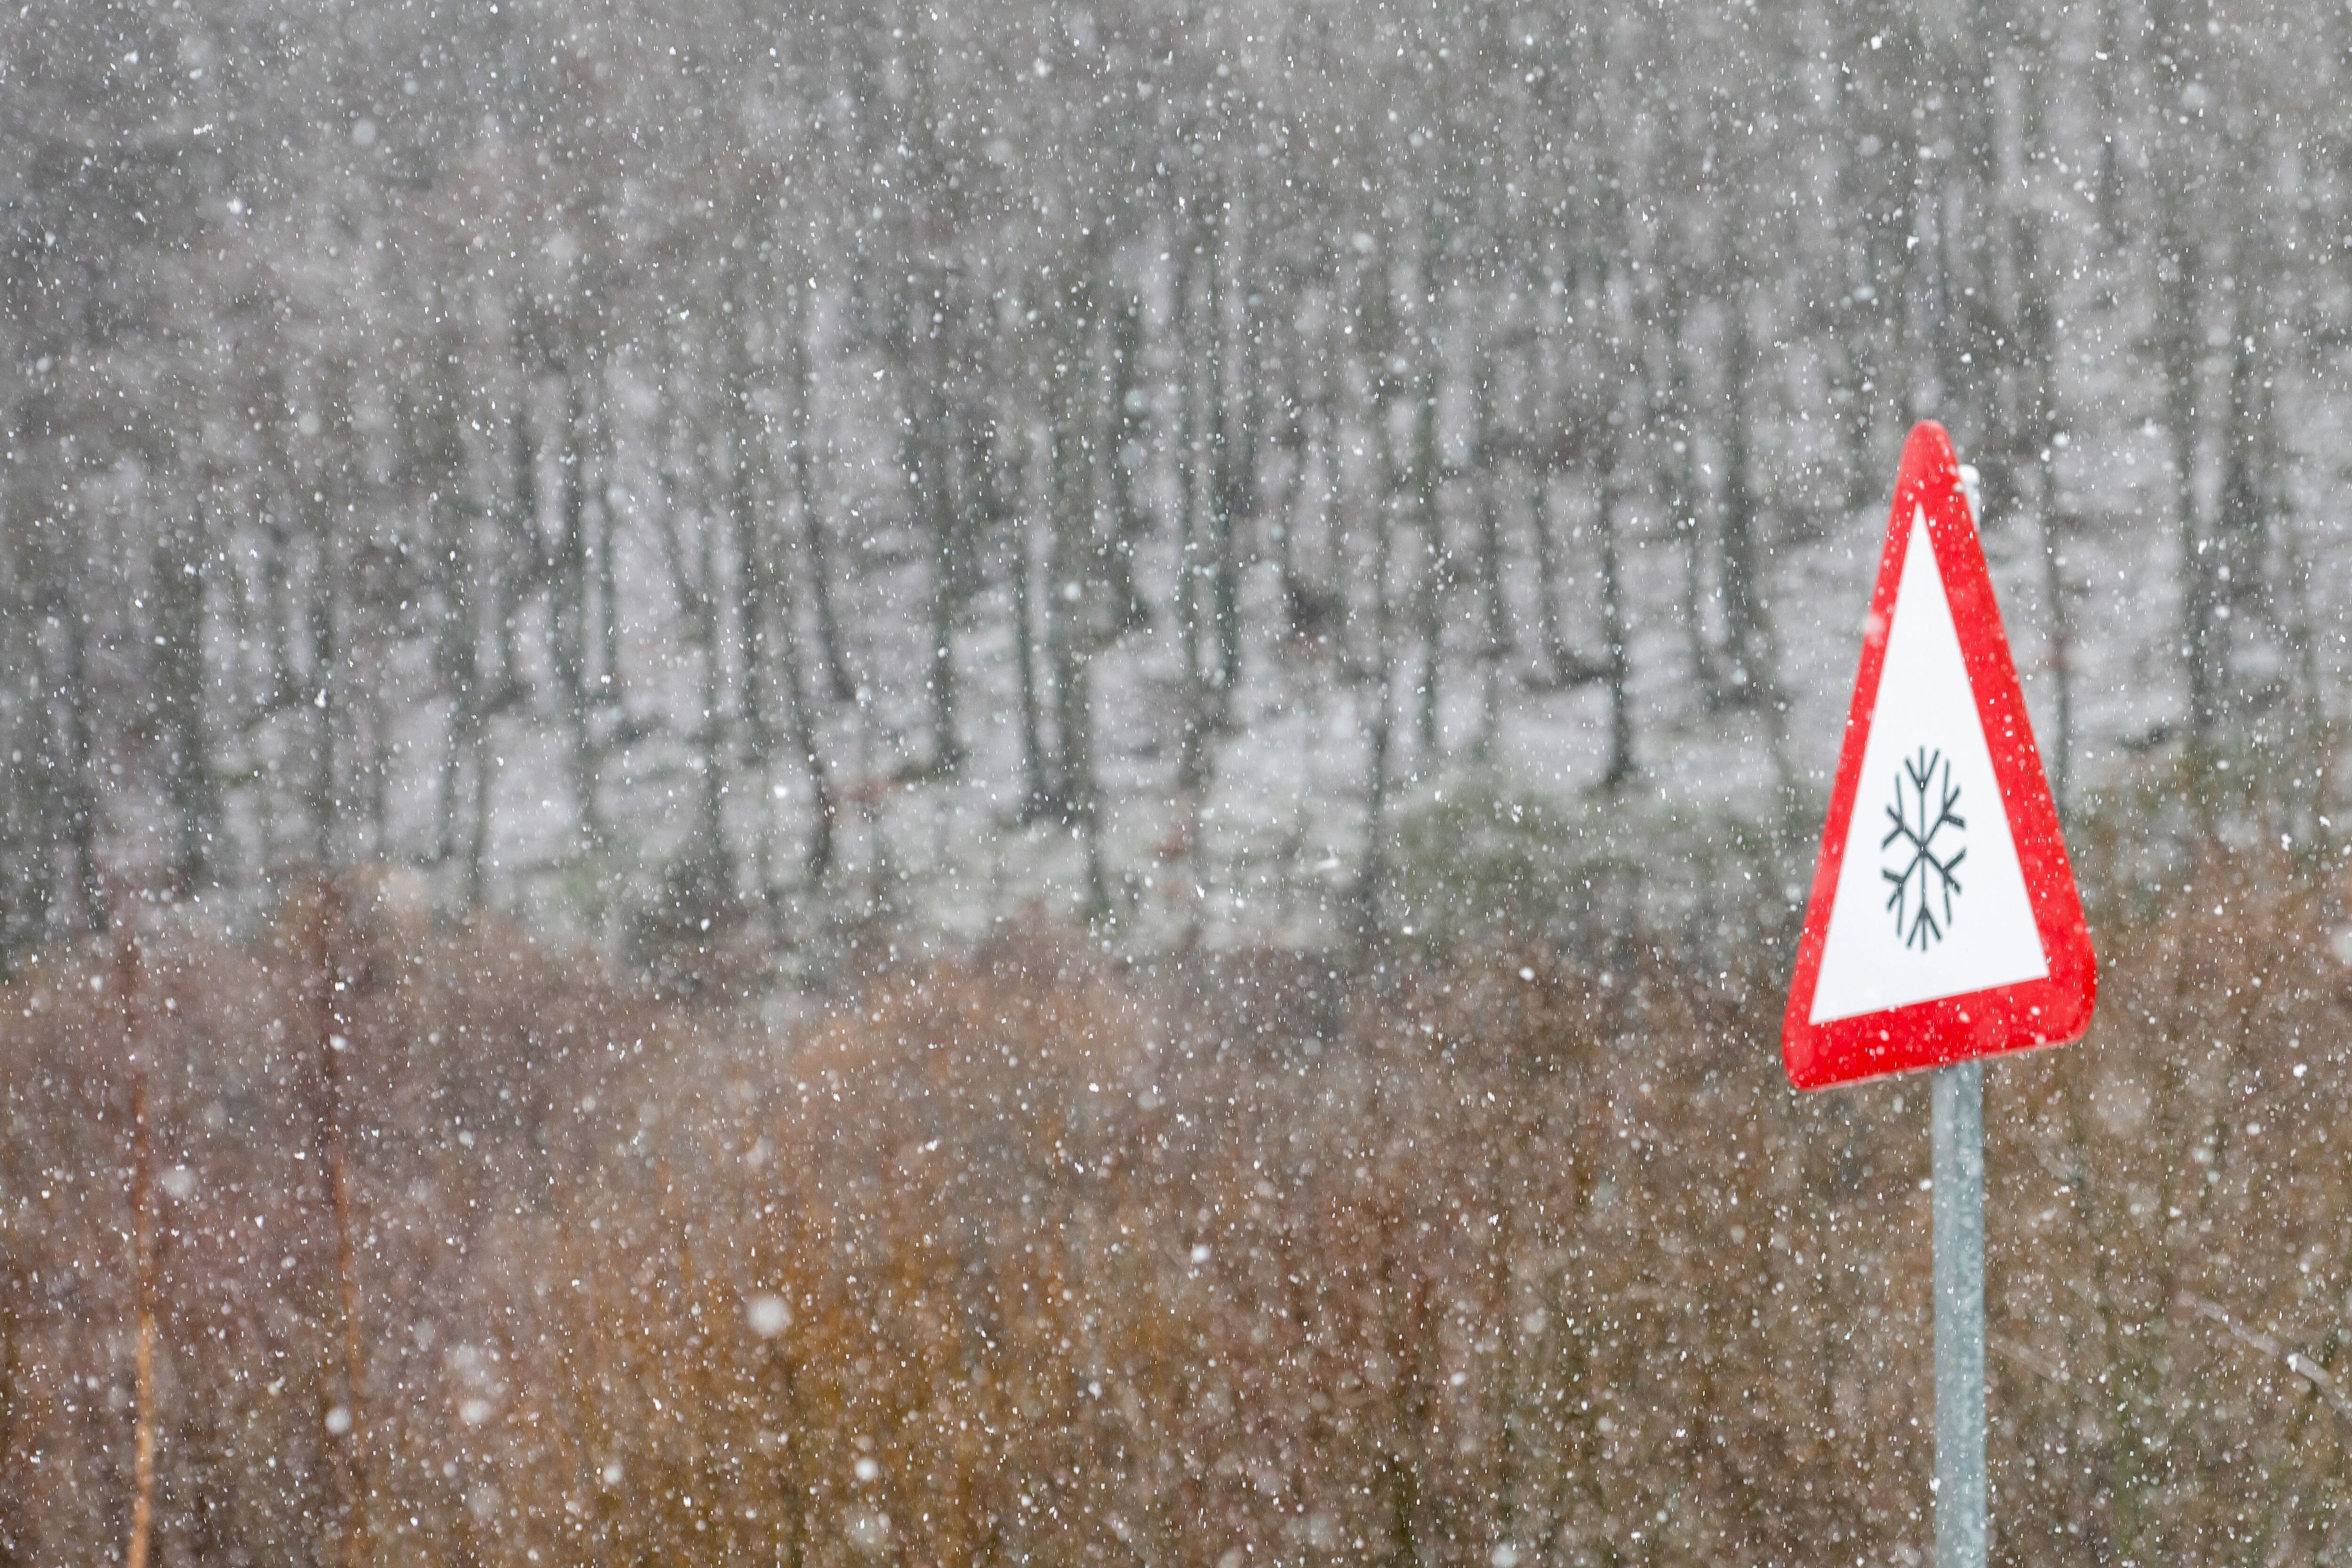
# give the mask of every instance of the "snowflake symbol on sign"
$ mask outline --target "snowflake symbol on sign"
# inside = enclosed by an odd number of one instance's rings
[[[1949,759],[1923,747],[1915,759],[1904,759],[1896,772],[1894,801],[1885,809],[1892,827],[1882,841],[1883,875],[1891,887],[1886,905],[1895,916],[1897,934],[1906,946],[1925,951],[1943,937],[1951,924],[1953,901],[1962,889],[1956,873],[1967,852],[1960,839],[1967,824],[1956,810],[1960,791],[1952,782]]]

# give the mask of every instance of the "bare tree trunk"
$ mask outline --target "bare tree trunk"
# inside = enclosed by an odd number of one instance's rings
[[[570,742],[568,762],[579,848],[591,848],[601,841],[604,831],[598,802],[597,754],[592,721],[588,661],[590,656],[588,544],[583,437],[585,421],[577,361],[587,357],[584,346],[568,357],[576,362],[564,367],[557,414],[560,479],[558,529],[552,558],[545,563],[550,587],[550,656]]]
[[[599,412],[596,416],[597,448],[603,461],[591,487],[591,504],[595,518],[594,559],[601,643],[599,662],[599,703],[617,716],[626,715],[627,695],[619,631],[621,613],[615,551],[614,508],[612,499],[613,468],[617,438],[611,423],[614,417],[610,405],[614,393],[604,374],[602,357],[595,364]]]
[[[2215,742],[2226,679],[2227,650],[2218,632],[2217,567],[2200,512],[2197,487],[2201,336],[2200,249],[2189,210],[2188,154],[2177,130],[2168,125],[2158,131],[2150,155],[2157,205],[2157,267],[2156,354],[2162,380],[2162,417],[2169,434],[2181,596],[2180,647],[2188,685],[2187,727],[2192,753],[2202,758]],[[2177,103],[2191,71],[2186,26],[2173,0],[2159,0],[2149,16],[2158,102]]]
[[[1207,304],[1207,415],[1209,535],[1206,545],[1216,657],[1210,690],[1212,725],[1220,730],[1230,723],[1241,658],[1239,519],[1255,506],[1256,355],[1244,283],[1241,418],[1235,429],[1234,393],[1227,374],[1225,295],[1228,269],[1238,267],[1241,242],[1233,237],[1218,195],[1226,189],[1221,178],[1212,188],[1210,222],[1206,229]]]
[[[906,442],[906,463],[914,510],[930,548],[928,641],[931,739],[929,758],[922,772],[941,779],[958,771],[963,754],[958,728],[958,685],[953,646],[964,575],[960,567],[961,520],[947,457],[947,405],[939,387],[945,371],[939,352],[909,351],[910,371],[906,392],[910,406]]]
[[[1504,580],[1504,546],[1501,488],[1504,442],[1494,407],[1492,360],[1483,351],[1474,374],[1476,387],[1476,431],[1473,462],[1478,496],[1478,582],[1483,627],[1478,654],[1482,668],[1482,707],[1476,754],[1481,762],[1493,762],[1499,741],[1501,720],[1501,667],[1512,648],[1508,601]]]
[[[1725,681],[1707,634],[1706,597],[1707,559],[1706,536],[1700,520],[1704,502],[1699,476],[1698,435],[1692,402],[1688,350],[1685,339],[1688,317],[1682,281],[1669,277],[1660,288],[1664,300],[1662,354],[1665,362],[1660,392],[1652,402],[1653,420],[1664,419],[1674,438],[1658,444],[1659,486],[1684,554],[1682,619],[1693,683],[1710,707],[1720,701]]]
[[[833,627],[827,566],[816,488],[814,441],[814,384],[807,345],[798,330],[786,335],[794,386],[790,473],[801,521],[801,574],[809,585],[819,632],[819,656],[835,701],[845,700],[852,694],[841,658],[837,628]],[[819,705],[813,694],[799,636],[797,613],[787,594],[780,609],[795,743],[810,779],[813,815],[810,837],[803,854],[804,868],[811,880],[823,882],[835,864],[837,810],[815,724]]]
[[[812,818],[809,838],[803,854],[803,872],[812,882],[823,883],[835,862],[835,836],[837,810],[827,766],[821,751],[798,633],[788,611],[780,620],[782,640],[779,652],[784,666],[793,727],[793,739],[810,778]]]
[[[153,557],[154,663],[153,703],[163,742],[164,787],[173,823],[169,866],[174,886],[191,893],[211,877],[213,839],[222,819],[219,791],[213,765],[206,716],[205,604],[206,580],[204,570],[207,544],[203,505],[197,502],[186,525],[165,522]]]
[[[96,850],[100,809],[94,714],[90,711],[95,700],[89,680],[87,621],[77,601],[61,592],[58,597],[64,645],[63,711],[65,765],[62,800],[72,875],[81,905],[83,925],[93,932],[106,929],[108,919]]]
[[[1776,699],[1762,668],[1763,615],[1758,587],[1758,507],[1751,480],[1754,354],[1745,287],[1734,287],[1728,300],[1730,345],[1727,359],[1722,524],[1718,542],[1718,588],[1723,610],[1725,700],[1748,706]]]
[[[2090,73],[2093,80],[2095,123],[2102,128],[2117,126],[2120,119],[2116,104],[2116,79],[2126,57],[2119,37],[2124,0],[2098,0],[2099,37]],[[2098,223],[2103,236],[2110,246],[2119,245],[2124,237],[2122,201],[2122,165],[2116,137],[2110,131],[2102,135],[2095,190]]]
[[[1392,609],[1388,580],[1391,570],[1392,536],[1385,476],[1389,463],[1386,439],[1379,440],[1383,481],[1374,492],[1372,513],[1375,539],[1371,577],[1375,601],[1372,681],[1374,706],[1368,738],[1365,841],[1357,882],[1357,936],[1360,945],[1376,941],[1383,927],[1383,898],[1386,877],[1387,801],[1394,713]]]
[[[1320,581],[1299,560],[1297,533],[1299,518],[1295,505],[1285,516],[1281,572],[1287,635],[1317,650],[1328,647],[1336,635],[1344,647],[1344,615],[1349,598],[1348,554],[1343,545],[1339,505],[1341,487],[1341,409],[1337,385],[1344,361],[1339,338],[1339,288],[1335,285],[1319,340],[1313,344],[1318,384],[1310,399],[1299,386],[1299,493],[1303,495],[1305,472],[1310,461],[1320,481],[1321,559]],[[1303,360],[1310,346],[1303,340],[1296,346]],[[1304,382],[1303,368],[1296,384]]]
[[[1417,687],[1417,766],[1432,770],[1442,761],[1439,726],[1445,597],[1449,568],[1441,505],[1442,461],[1437,425],[1441,380],[1433,269],[1444,239],[1435,217],[1426,217],[1424,244],[1416,269],[1416,285],[1423,296],[1422,361],[1414,416],[1412,486],[1415,526],[1421,539],[1423,557],[1416,594],[1416,631],[1422,655]]]
[[[698,880],[697,894],[713,904],[731,897],[734,890],[734,866],[727,838],[723,805],[729,759],[728,727],[723,716],[727,674],[721,623],[721,591],[713,519],[708,517],[708,488],[713,478],[706,464],[693,476],[703,491],[697,496],[690,603],[700,661],[700,722],[694,733],[699,778],[698,843],[693,851]]]
[[[390,817],[390,797],[395,752],[390,697],[383,686],[371,682],[364,694],[368,743],[366,772],[369,853],[379,862],[389,862],[396,858]]]
[[[1149,411],[1144,366],[1144,298],[1135,288],[1119,289],[1111,319],[1110,357],[1111,434],[1107,447],[1112,533],[1105,563],[1114,622],[1120,632],[1139,632],[1148,625],[1150,615],[1138,581],[1135,549],[1148,530],[1149,512],[1139,495],[1138,474],[1149,474]],[[1002,504],[991,485],[992,499]]]
[[[473,790],[465,857],[466,902],[468,908],[479,910],[487,900],[486,874],[487,852],[491,829],[494,769],[488,717],[478,709],[468,716],[467,744],[471,758]]]
[[[115,921],[115,982],[125,1059],[131,1071],[131,1166],[130,1185],[135,1284],[133,1491],[129,1540],[125,1556],[127,1568],[147,1568],[151,1552],[157,1439],[155,1408],[156,1295],[157,1291],[149,1064],[140,1039],[136,999],[142,973],[130,912],[126,907]]]
[[[2063,821],[2068,816],[2075,747],[2073,591],[2067,580],[2068,553],[2076,521],[2060,492],[2054,447],[2059,436],[2056,382],[2057,323],[2052,292],[2056,279],[2047,275],[2043,259],[2042,217],[2024,201],[2008,203],[2008,235],[2015,287],[2015,357],[2020,383],[2017,448],[2033,468],[2040,529],[2047,664],[2053,688],[2054,727],[2048,747],[2050,779],[2054,804]],[[2046,90],[2042,68],[2030,60],[2019,87],[2028,154],[2042,141]]]
[[[31,763],[0,774],[0,972],[13,972],[13,955],[46,936],[56,856],[48,834],[47,775],[55,747],[38,727],[44,711],[38,700],[47,672],[40,644],[38,602],[33,563],[35,523],[19,509],[21,486],[0,483],[0,742]]]
[[[2068,816],[2075,745],[2074,682],[2071,591],[2066,579],[2067,548],[2073,520],[2058,495],[2054,465],[2048,460],[2046,448],[2040,467],[2040,498],[2048,664],[2053,685],[2054,732],[2052,737],[2050,769],[2053,802],[2063,823]]]
[[[723,433],[728,462],[725,493],[735,567],[735,616],[741,669],[739,700],[745,765],[757,784],[756,825],[752,840],[755,886],[773,939],[782,942],[782,907],[772,873],[773,834],[772,783],[777,737],[775,716],[777,597],[773,569],[775,546],[761,517],[759,478],[765,455],[761,418],[756,406],[750,328],[760,303],[747,267],[738,266],[730,281],[735,311],[721,330],[726,365],[721,384]]]
[[[314,1145],[326,1180],[334,1237],[340,1339],[342,1356],[343,1400],[323,1414],[329,1448],[343,1452],[344,1511],[341,1557],[343,1568],[361,1568],[370,1531],[371,1488],[367,1446],[365,1354],[361,1331],[352,1200],[345,1126],[346,1056],[351,1048],[351,990],[358,975],[343,973],[337,943],[347,924],[342,895],[322,874],[303,911],[305,988],[310,992],[319,1063],[319,1110]]]
[[[1601,437],[1601,463],[1595,476],[1596,529],[1599,544],[1603,646],[1601,658],[1608,708],[1608,755],[1601,789],[1612,791],[1630,782],[1635,774],[1630,685],[1630,633],[1624,599],[1616,502],[1616,473],[1619,462],[1618,437],[1612,431]]]
[[[2010,449],[2004,406],[1998,394],[2005,340],[2000,327],[1993,247],[1999,234],[1985,199],[2000,180],[1995,117],[1999,105],[1986,26],[1979,9],[1974,16],[1948,7],[1919,15],[1937,29],[1926,59],[1933,79],[1981,84],[1977,90],[1940,94],[1948,151],[1931,183],[1939,301],[1937,369],[1944,400],[1944,416],[1960,440],[2000,462]]]
[[[829,560],[829,545],[821,508],[815,504],[814,466],[815,361],[810,339],[814,330],[814,304],[810,291],[797,287],[793,289],[793,328],[786,335],[795,388],[793,457],[796,485],[802,499],[802,548],[806,566],[805,575],[814,609],[826,695],[833,704],[850,702],[856,691],[835,606]]]
[[[308,521],[316,548],[307,608],[307,627],[311,665],[313,747],[305,808],[311,832],[311,860],[318,867],[331,864],[340,852],[341,812],[339,752],[341,703],[336,674],[342,658],[341,554],[331,508],[321,500],[314,500]]]
[[[2273,357],[2262,352],[2259,339],[2267,328],[2265,263],[2256,240],[2242,232],[2237,240],[2233,283],[2231,358],[2221,440],[2221,478],[2213,532],[2214,553],[2219,555],[2216,615],[2227,626],[2226,646],[2244,639],[2248,621],[2276,627],[2276,608],[2269,579],[2271,517],[2274,491],[2265,462],[2273,447],[2268,434],[2272,411],[2268,374]]]
[[[488,519],[490,537],[487,556],[490,668],[477,671],[475,697],[467,726],[473,786],[466,847],[465,880],[468,907],[479,909],[488,903],[488,851],[495,831],[495,795],[501,762],[491,745],[494,716],[520,703],[523,697],[518,641],[527,575],[520,566],[538,527],[539,494],[535,455],[524,411],[519,405],[508,422],[505,503],[494,504]]]
[[[1018,820],[1024,824],[1055,812],[1058,790],[1043,734],[1043,709],[1037,674],[1039,654],[1036,645],[1036,612],[1033,601],[1033,566],[1028,528],[1017,520],[1008,533],[1013,616],[1024,789]]]
[[[1374,536],[1370,587],[1373,597],[1372,711],[1368,736],[1365,837],[1355,888],[1356,941],[1364,948],[1377,942],[1383,929],[1383,909],[1387,866],[1387,802],[1394,718],[1393,613],[1390,580],[1392,572],[1393,530],[1391,511],[1398,493],[1390,416],[1391,402],[1398,388],[1387,364],[1390,282],[1382,257],[1368,268],[1365,348],[1374,368],[1370,409],[1373,455],[1369,514]]]
[[[1218,506],[1213,471],[1214,444],[1219,436],[1221,338],[1213,230],[1202,226],[1193,250],[1204,256],[1208,275],[1205,307],[1193,308],[1190,260],[1180,260],[1175,275],[1179,330],[1190,327],[1193,340],[1181,354],[1183,365],[1204,364],[1203,385],[1188,370],[1179,377],[1177,430],[1176,574],[1174,609],[1181,654],[1182,687],[1177,791],[1185,802],[1195,800],[1206,784],[1208,739],[1213,716],[1202,610],[1202,579],[1212,569],[1204,559],[1213,552],[1203,548],[1202,511]],[[1204,442],[1201,423],[1205,411],[1209,434]],[[1213,545],[1216,534],[1212,527],[1205,542]]]
[[[443,601],[436,633],[436,665],[440,681],[450,695],[451,712],[437,793],[436,860],[445,863],[458,857],[458,794],[466,761],[479,762],[478,745],[487,701],[480,675],[478,616],[475,599],[478,566],[472,521],[464,501],[446,492],[433,502],[434,569]]]
[[[1528,503],[1538,601],[1538,639],[1544,654],[1540,684],[1554,687],[1573,684],[1579,664],[1567,645],[1559,580],[1563,568],[1557,527],[1550,512],[1554,465],[1548,460],[1528,465]]]
[[[1093,409],[1084,369],[1093,326],[1092,286],[1083,282],[1067,289],[1066,367],[1057,378],[1053,434],[1054,538],[1047,621],[1048,656],[1054,666],[1059,758],[1059,804],[1069,825],[1081,836],[1086,859],[1087,916],[1097,917],[1109,912],[1108,884],[1101,836],[1099,785],[1096,768],[1089,664],[1092,650],[1087,622],[1092,549],[1094,485],[1089,426]]]

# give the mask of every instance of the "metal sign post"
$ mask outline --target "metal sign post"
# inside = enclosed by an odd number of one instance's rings
[[[1984,1568],[1988,1553],[1988,1504],[1985,1458],[1985,1342],[1983,1285],[1983,1166],[1980,1062],[1970,1060],[1938,1070],[1932,1080],[1932,1174],[1936,1490],[1936,1568]]]
[[[1906,443],[1782,1030],[1783,1060],[1792,1086],[1806,1091],[1911,1071],[1932,1071],[1936,1568],[1985,1568],[1989,1546],[1983,1267],[1982,1057],[2077,1040],[2088,1026],[2096,995],[2096,961],[1976,526],[1967,476],[1940,425],[1921,423]]]

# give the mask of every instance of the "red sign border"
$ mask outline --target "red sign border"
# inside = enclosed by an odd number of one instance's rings
[[[1827,821],[1783,1022],[1783,1061],[1793,1087],[1811,1090],[2076,1040],[2086,1030],[2095,1000],[2097,964],[1954,449],[1943,426],[1930,420],[1914,426],[1904,448]],[[1816,1024],[1809,1020],[1872,720],[1915,507],[1924,513],[2048,967],[2046,977]]]

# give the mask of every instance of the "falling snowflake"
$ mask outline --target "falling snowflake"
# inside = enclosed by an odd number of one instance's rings
[[[1887,904],[1905,946],[1925,951],[1942,938],[1951,925],[1953,901],[1962,889],[1956,873],[1967,852],[1960,839],[1967,824],[1957,810],[1960,791],[1952,782],[1949,760],[1922,747],[1916,760],[1904,759],[1896,773],[1894,801],[1885,808],[1892,826],[1881,842],[1886,859],[1881,873],[1890,885]]]

